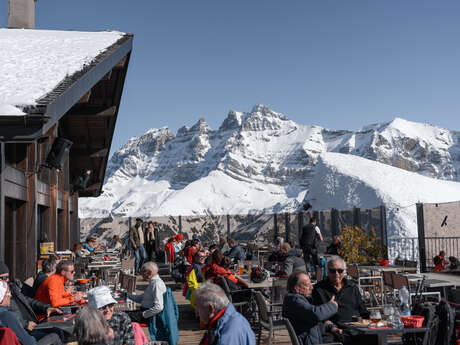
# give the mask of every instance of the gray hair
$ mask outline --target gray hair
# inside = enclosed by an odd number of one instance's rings
[[[333,255],[335,256],[331,256],[327,262],[327,267],[328,269],[332,268],[333,263],[337,261],[338,261],[342,262],[345,272],[347,268],[346,262],[339,256]]]
[[[147,270],[153,273],[153,274],[157,274],[158,272],[158,265],[154,262],[150,261],[143,264],[142,269]]]
[[[91,307],[85,307],[75,316],[74,334],[77,338],[78,344],[83,345],[88,345],[98,343],[106,343],[108,339],[109,328],[101,312]]]
[[[42,269],[43,273],[51,273],[56,270],[56,268],[57,264],[55,259],[53,258],[47,258],[49,259],[45,259],[42,264]]]
[[[213,305],[217,313],[218,312],[227,306],[230,302],[223,289],[219,286],[209,281],[207,281],[202,284],[199,287],[194,293],[196,304],[206,308],[210,305]]]

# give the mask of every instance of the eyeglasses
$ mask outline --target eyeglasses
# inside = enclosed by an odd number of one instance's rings
[[[341,274],[344,272],[344,269],[329,269],[329,272],[332,274],[338,273]]]
[[[71,270],[73,271],[66,271],[69,272],[70,274],[74,274],[75,272],[75,270]]]
[[[111,303],[113,304],[109,304],[102,307],[98,309],[101,310],[101,311],[106,309],[109,308],[111,309],[115,307],[113,306],[116,304]]]
[[[1,276],[0,279],[4,281],[7,281],[9,278],[9,276]]]

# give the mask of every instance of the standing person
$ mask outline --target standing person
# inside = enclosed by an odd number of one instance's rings
[[[152,221],[149,221],[148,224],[145,235],[146,239],[144,240],[146,241],[148,260],[151,261],[155,261],[156,259],[155,244],[155,232],[154,225]]]
[[[199,344],[201,345],[255,345],[255,335],[245,317],[236,311],[234,307],[230,302],[224,291],[219,286],[207,281],[198,288],[195,293],[195,300],[201,326],[207,330]]]
[[[140,273],[140,268],[145,261],[147,256],[144,246],[144,233],[142,227],[143,222],[141,218],[136,218],[136,224],[130,228],[129,233],[129,239],[135,255],[135,273],[138,274]]]
[[[333,316],[338,311],[338,305],[333,295],[329,302],[318,306],[314,306],[311,301],[312,285],[309,277],[305,271],[298,271],[291,274],[288,279],[287,285],[288,293],[285,297],[283,302],[282,313],[283,317],[287,318],[291,323],[301,344],[310,345],[319,344],[323,343],[321,330],[320,326],[322,321],[326,320]]]
[[[126,313],[119,311],[114,311],[115,306],[117,303],[110,293],[110,289],[106,286],[98,286],[88,291],[88,306],[100,311],[109,326],[113,331],[114,338],[113,341],[109,342],[110,345],[135,345],[134,333],[130,317]]]
[[[158,267],[156,263],[150,262],[146,262],[142,267],[141,273],[144,280],[150,282],[143,294],[140,295],[128,294],[128,298],[141,305],[139,310],[128,311],[127,313],[133,322],[144,323],[148,324],[151,317],[160,313],[164,307],[163,295],[166,291],[166,287],[163,281],[158,274]]]
[[[316,230],[316,219],[311,217],[309,224],[302,228],[302,232],[300,238],[300,245],[303,251],[304,259],[306,267],[311,271],[315,271],[317,266],[319,265],[318,250],[317,248],[318,244],[318,238]]]
[[[56,268],[56,273],[49,276],[41,285],[36,292],[35,299],[45,303],[49,304],[53,307],[58,307],[67,305],[81,299],[83,295],[81,292],[76,292],[74,296],[70,293],[65,291],[64,284],[68,281],[74,279],[75,271],[73,261],[67,260],[60,261]]]

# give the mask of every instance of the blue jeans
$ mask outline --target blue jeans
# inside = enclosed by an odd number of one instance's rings
[[[144,262],[145,264],[147,257],[147,255],[144,247],[142,243],[135,251],[134,253],[135,255],[135,272],[138,273]]]

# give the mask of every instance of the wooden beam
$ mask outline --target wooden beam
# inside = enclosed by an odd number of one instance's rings
[[[86,106],[79,109],[72,109],[68,114],[69,116],[88,117],[110,117],[115,115],[117,111],[117,106],[112,106],[108,107],[104,106]]]
[[[77,102],[80,103],[86,103],[88,102],[91,95],[91,90],[90,90]]]

